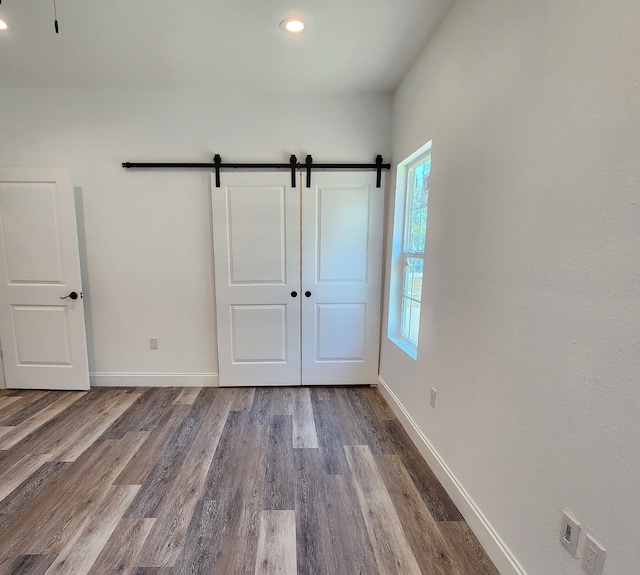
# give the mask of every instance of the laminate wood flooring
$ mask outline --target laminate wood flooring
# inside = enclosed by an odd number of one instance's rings
[[[361,387],[313,388],[188,388],[96,388],[86,392],[0,391],[0,575],[482,575],[499,574],[377,389]]]

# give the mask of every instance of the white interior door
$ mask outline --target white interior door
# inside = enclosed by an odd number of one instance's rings
[[[317,172],[313,173],[312,188],[302,188],[302,359],[302,385],[371,384],[377,383],[379,350],[384,187],[376,188],[376,174],[372,172]]]
[[[89,389],[89,383],[85,329],[75,212],[74,193],[68,173],[57,169],[0,169],[0,337],[7,388],[67,389]],[[78,295],[77,299],[63,298],[72,292]]]
[[[217,189],[212,181],[212,195],[216,304],[218,332],[220,386],[301,385],[300,322],[300,209],[299,190],[291,187],[287,173],[274,172],[268,173],[224,173],[223,186]]]

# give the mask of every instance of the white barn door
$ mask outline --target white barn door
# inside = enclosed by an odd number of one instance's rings
[[[65,170],[47,169],[0,169],[0,337],[7,388],[68,389],[89,389],[89,382],[84,315],[73,188],[68,174]]]
[[[384,195],[384,186],[376,188],[376,172],[318,172],[313,173],[312,188],[302,188],[302,287],[304,298],[302,309],[302,385],[372,384],[377,382],[380,326],[382,248]]]
[[[299,385],[301,368],[300,341],[300,210],[299,191],[287,182],[287,173],[224,173],[223,185],[218,189],[212,181],[213,227],[219,374],[221,386]]]
[[[220,386],[373,384],[377,381],[378,365],[384,188],[375,188],[375,172],[313,172],[313,188],[292,189],[287,172],[255,173],[224,173],[222,187],[212,189],[214,250]]]

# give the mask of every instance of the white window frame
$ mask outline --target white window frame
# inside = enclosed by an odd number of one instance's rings
[[[432,142],[430,141],[397,165],[396,176],[396,187],[393,234],[392,241],[392,257],[390,285],[388,332],[389,339],[416,361],[418,348],[417,344],[419,332],[415,342],[401,334],[402,314],[402,304],[404,292],[404,263],[406,257],[422,259],[424,268],[424,251],[406,250],[408,201],[408,178],[416,166],[424,162],[431,154]],[[420,293],[419,308],[419,317],[422,310],[422,297]],[[418,317],[418,326],[420,321]]]

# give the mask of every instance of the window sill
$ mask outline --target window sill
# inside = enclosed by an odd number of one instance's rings
[[[407,345],[404,341],[399,338],[389,336],[389,339],[405,353],[414,360],[417,360],[417,350],[414,349]]]

